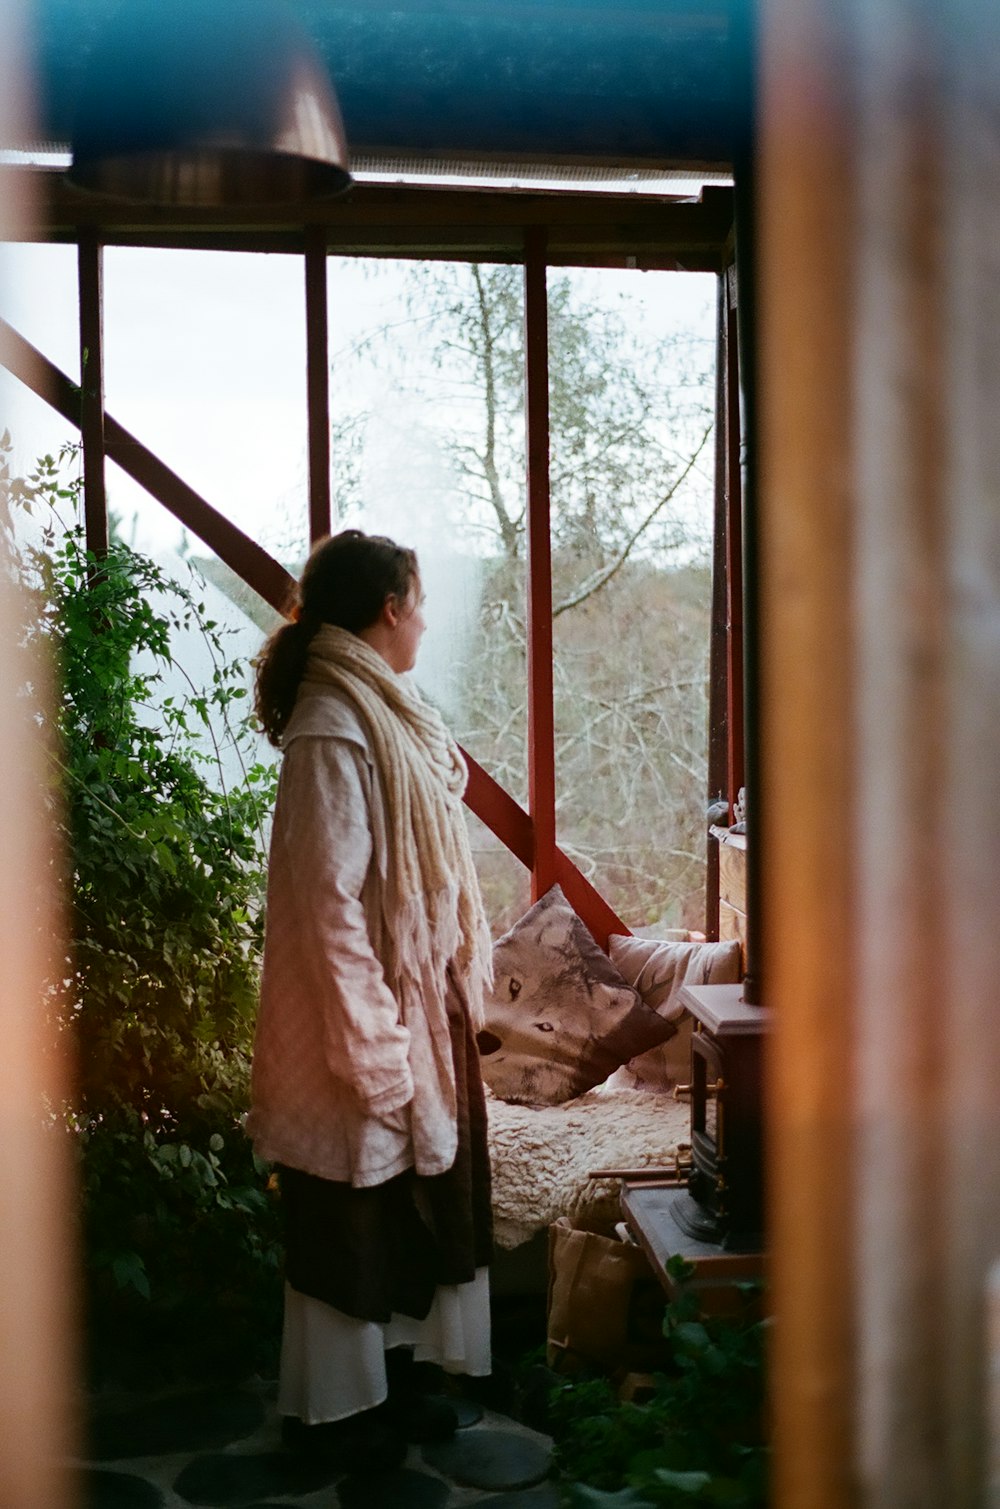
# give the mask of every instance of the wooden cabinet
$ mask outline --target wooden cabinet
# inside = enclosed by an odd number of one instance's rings
[[[713,827],[711,831],[719,842],[719,940],[739,939],[745,956],[746,944],[746,834],[732,832],[725,828]]]

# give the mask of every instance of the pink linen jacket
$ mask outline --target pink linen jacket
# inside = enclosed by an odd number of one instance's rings
[[[360,1188],[379,1184],[413,1165],[421,1175],[443,1173],[454,1162],[457,1134],[451,1046],[446,1033],[433,1034],[424,1014],[416,1010],[406,1022],[386,980],[391,977],[391,946],[382,915],[387,896],[385,818],[381,789],[363,727],[353,706],[334,689],[303,686],[283,739],[283,758],[271,840],[264,956],[247,1128],[261,1157]]]

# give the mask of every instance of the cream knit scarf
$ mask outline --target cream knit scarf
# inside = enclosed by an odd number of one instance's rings
[[[490,937],[462,810],[462,797],[469,777],[462,754],[437,711],[363,639],[334,625],[322,624],[311,641],[304,680],[336,687],[352,702],[366,730],[386,801],[388,854],[384,868],[391,890],[384,918],[398,978],[390,983],[401,998],[411,986],[426,991],[428,979],[440,982],[440,999],[422,1003],[428,1012],[443,1013],[448,965],[453,967],[464,989],[475,1028],[483,1026],[483,995],[491,980]]]

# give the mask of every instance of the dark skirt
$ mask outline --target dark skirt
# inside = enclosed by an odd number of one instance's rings
[[[476,1269],[489,1263],[492,1255],[492,1216],[486,1112],[478,1052],[465,1000],[450,981],[447,1002],[457,1091],[458,1147],[453,1167],[441,1175],[421,1178],[411,1169],[377,1186],[359,1189],[282,1166],[279,1175],[285,1224],[286,1278],[292,1288],[358,1319],[386,1323],[395,1312],[422,1320],[428,1314],[437,1287],[472,1281]]]

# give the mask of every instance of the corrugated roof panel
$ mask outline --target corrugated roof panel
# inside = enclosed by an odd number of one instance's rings
[[[327,63],[339,96],[352,152],[475,156],[716,165],[729,162],[739,107],[732,44],[734,10],[750,0],[631,0],[597,6],[590,0],[374,0],[300,0],[296,7]],[[116,8],[115,0],[35,0],[42,137],[58,144],[67,142],[82,69],[94,37]],[[168,5],[171,0],[128,0],[129,4]]]

